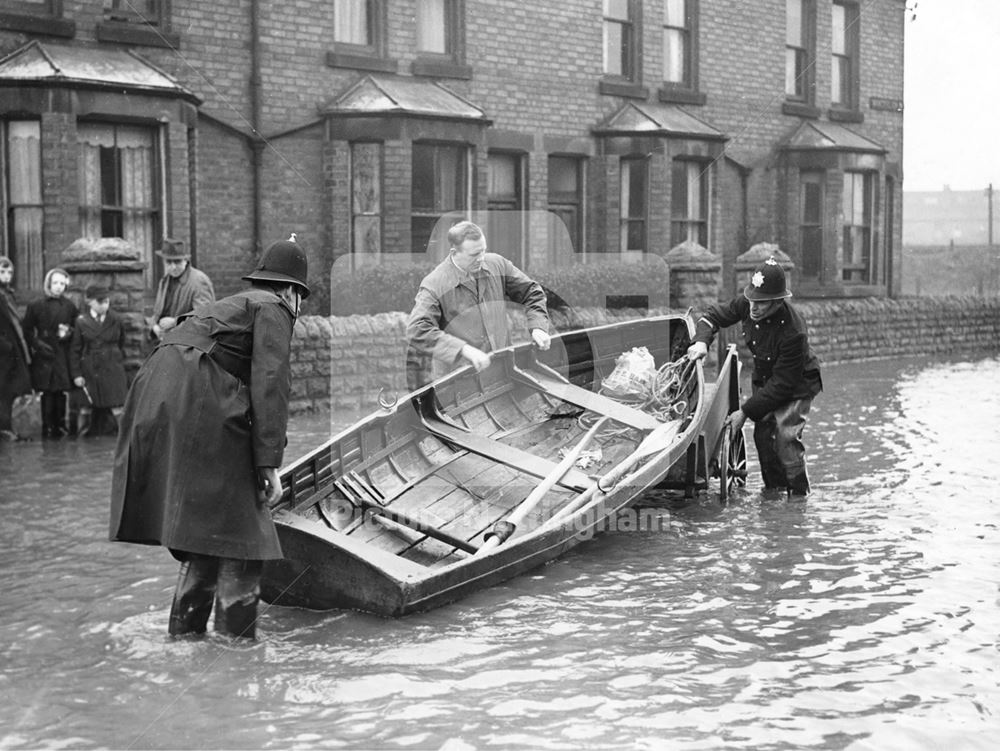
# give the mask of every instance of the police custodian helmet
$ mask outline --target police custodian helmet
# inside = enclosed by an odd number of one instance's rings
[[[772,256],[754,270],[750,282],[744,289],[744,296],[751,301],[761,301],[776,300],[791,297],[792,293],[787,288],[784,270]]]
[[[294,232],[289,240],[278,241],[269,246],[262,255],[257,267],[253,271],[242,278],[246,280],[257,280],[283,282],[296,284],[300,289],[302,299],[309,297],[310,289],[306,283],[308,266],[307,258],[305,253],[296,241]]]

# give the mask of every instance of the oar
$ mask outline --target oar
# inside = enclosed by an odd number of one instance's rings
[[[591,427],[583,437],[530,493],[506,519],[497,523],[487,535],[485,542],[481,545],[476,553],[477,556],[497,547],[510,537],[523,520],[562,477],[573,466],[584,449],[592,440],[600,429],[610,418],[604,415]]]
[[[663,424],[649,433],[632,454],[598,479],[595,484],[586,490],[551,517],[545,524],[550,525],[575,511],[587,503],[598,493],[605,495],[611,492],[625,474],[631,470],[640,460],[667,447],[680,428],[681,420],[676,420]]]
[[[680,429],[681,420],[673,420],[662,424],[650,432],[630,455],[615,467],[598,479],[597,488],[605,494],[614,488],[625,474],[629,472],[639,461],[652,454],[657,453],[667,448]]]

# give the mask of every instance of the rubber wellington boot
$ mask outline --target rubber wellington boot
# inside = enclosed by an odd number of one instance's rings
[[[788,496],[790,500],[801,500],[808,496],[810,492],[810,486],[805,468],[803,468],[789,475],[788,484]]]
[[[182,562],[169,619],[168,632],[173,636],[192,634],[204,634],[207,630],[207,624],[215,597],[219,560],[213,557],[192,555],[190,559]]]
[[[215,631],[242,638],[255,639],[261,575],[263,566],[261,561],[251,560],[221,559],[215,609]]]

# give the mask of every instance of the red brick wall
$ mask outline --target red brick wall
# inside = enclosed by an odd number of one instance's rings
[[[252,152],[246,139],[206,118],[199,120],[198,139],[197,219],[198,227],[195,265],[210,276],[219,297],[235,292],[246,285],[239,277],[253,267],[255,244],[254,240],[252,182],[246,176],[251,172]]]
[[[238,278],[259,249],[295,230],[306,246],[316,274],[350,246],[347,156],[343,146],[325,145],[320,110],[367,72],[327,66],[326,55],[332,50],[333,12],[329,0],[260,1],[260,123],[253,123],[250,2],[172,0],[172,29],[180,38],[179,50],[143,45],[137,51],[204,99],[199,120],[197,226],[199,264],[211,273],[223,292],[239,285]],[[595,154],[594,126],[625,103],[624,98],[599,94],[602,62],[601,4],[597,2],[524,2],[520,0],[464,0],[466,63],[474,70],[472,79],[443,79],[445,86],[484,109],[496,129],[531,137],[528,209],[547,206],[545,138],[577,139],[583,153]],[[706,103],[682,107],[730,136],[725,153],[750,170],[746,228],[742,223],[743,206],[735,203],[740,180],[717,169],[712,247],[730,259],[758,240],[788,242],[794,229],[792,217],[779,217],[775,145],[798,127],[801,118],[783,114],[785,3],[781,0],[699,0],[699,86]],[[902,99],[903,0],[861,2],[862,122],[847,126],[887,147],[890,170],[900,168],[902,143],[902,114],[870,109],[870,97]],[[385,250],[409,250],[409,135],[402,132],[400,140],[385,142]],[[617,249],[617,158],[591,157],[587,225],[591,251]],[[169,138],[169,231],[183,237],[191,224],[185,125],[172,121]],[[386,0],[387,56],[396,62],[399,76],[408,76],[415,57],[414,0]],[[662,67],[658,2],[646,2],[642,34],[642,74],[648,102],[656,102]],[[816,105],[825,121],[829,107],[830,3],[821,0],[817,16]],[[248,136],[255,125],[264,139],[261,236],[255,238],[249,193],[252,183],[251,158],[238,133]],[[74,44],[93,44],[102,4],[66,0],[63,15],[77,24]],[[655,185],[650,218],[651,237],[663,237],[669,224],[669,180]],[[896,269],[900,268],[902,181],[896,187]],[[475,206],[484,204],[484,153],[477,154]],[[27,36],[0,31],[0,46],[5,52],[27,41]],[[47,221],[53,232],[74,220],[69,216]],[[228,125],[219,129],[209,117]]]

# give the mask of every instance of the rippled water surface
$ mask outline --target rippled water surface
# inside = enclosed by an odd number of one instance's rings
[[[645,499],[664,519],[661,532],[609,532],[546,568],[431,612],[391,621],[356,613],[269,608],[261,619],[262,641],[238,646],[221,637],[173,643],[164,635],[177,566],[163,549],[105,543],[111,439],[0,445],[0,584],[0,748],[498,748],[994,749],[1000,734],[1000,602],[998,598],[1000,449],[1000,358],[969,362],[919,361],[859,363],[825,368],[826,392],[816,401],[807,434],[815,493],[805,504],[762,498],[756,475],[734,503],[722,508],[713,494],[681,507],[654,493]],[[296,420],[288,456],[295,457],[326,433],[323,419]]]

